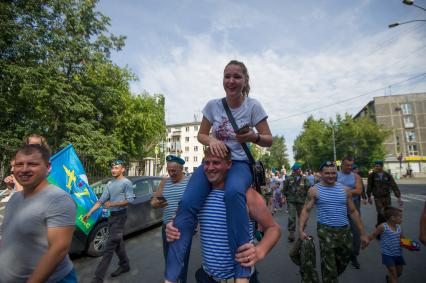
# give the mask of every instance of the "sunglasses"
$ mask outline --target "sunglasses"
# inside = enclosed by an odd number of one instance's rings
[[[113,166],[119,165],[123,165],[124,163],[124,161],[122,160],[115,160],[110,164]]]
[[[325,167],[333,167],[335,166],[333,162],[331,161],[326,161],[321,164],[319,169],[321,170]]]

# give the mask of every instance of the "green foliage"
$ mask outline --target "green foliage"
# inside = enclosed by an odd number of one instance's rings
[[[383,158],[385,154],[383,143],[390,132],[382,128],[369,118],[361,118],[354,121],[350,115],[347,114],[343,117],[337,115],[335,121],[331,120],[327,123],[323,119],[315,120],[311,115],[304,123],[302,131],[296,139],[294,143],[295,159],[302,162],[304,168],[313,168],[315,171],[324,160],[333,160],[333,140],[332,127],[334,128],[337,159],[341,159],[346,156],[354,156],[359,167],[370,167],[374,160]]]
[[[269,148],[269,152],[260,156],[260,159],[263,163],[266,168],[275,168],[279,170],[284,166],[284,167],[288,169],[289,168],[289,164],[286,144],[285,143],[285,138],[282,136],[273,136],[273,143],[271,147]]]
[[[153,145],[162,140],[165,132],[164,111],[164,97],[158,94],[152,96],[147,93],[132,95],[129,88],[129,81],[136,79],[129,70],[115,65],[110,58],[111,51],[121,49],[124,45],[125,37],[108,34],[109,18],[96,11],[95,7],[98,1],[66,0],[36,0],[32,1],[17,0],[13,1],[2,1],[0,5],[0,103],[1,107],[0,116],[0,155],[8,155],[21,143],[24,136],[33,133],[44,135],[54,152],[70,143],[74,144],[78,152],[100,164],[106,164],[113,158],[141,158],[153,152]]]

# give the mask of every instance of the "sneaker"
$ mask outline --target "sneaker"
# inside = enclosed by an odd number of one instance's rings
[[[351,262],[353,266],[357,269],[360,269],[360,265],[358,261],[356,256],[354,256],[351,258]]]
[[[126,268],[124,268],[120,266],[112,273],[111,272],[111,277],[116,277],[123,273],[129,272],[130,271],[130,267]]]

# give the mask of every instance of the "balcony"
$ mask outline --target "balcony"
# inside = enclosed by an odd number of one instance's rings
[[[182,130],[176,130],[174,131],[173,131],[171,135],[173,136],[171,137],[180,137],[182,132],[180,131]]]

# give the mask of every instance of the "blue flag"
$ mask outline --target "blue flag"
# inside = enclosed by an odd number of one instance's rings
[[[83,221],[83,217],[92,207],[98,200],[94,192],[88,184],[88,179],[85,171],[71,143],[66,147],[51,157],[51,170],[48,179],[50,183],[54,184],[70,194],[72,198],[75,202],[77,207],[76,220],[76,226],[82,230],[87,236],[103,211],[101,208],[92,213],[87,222]]]

